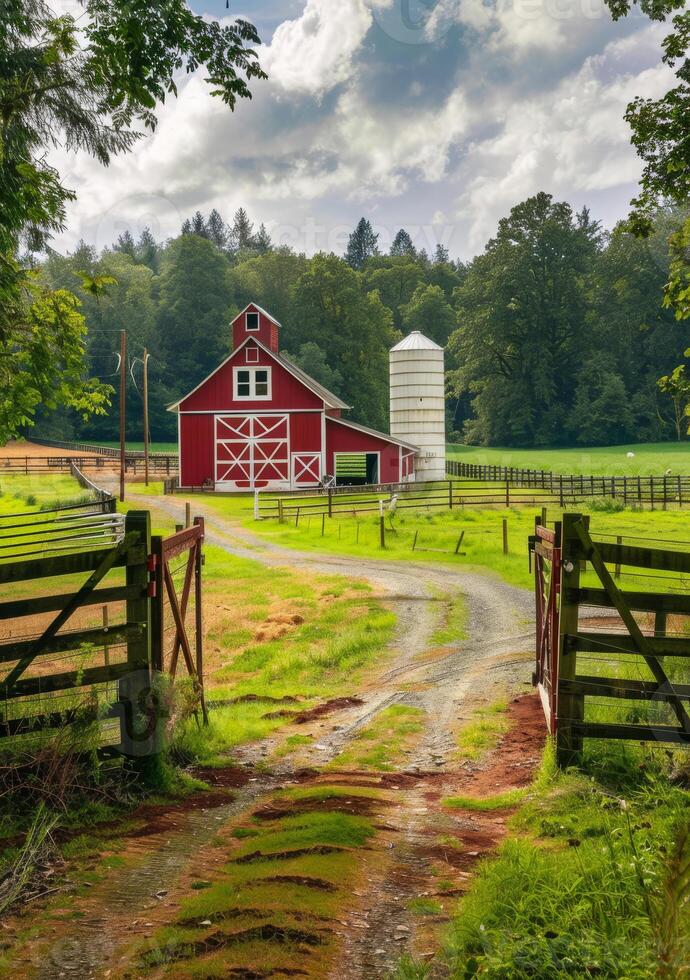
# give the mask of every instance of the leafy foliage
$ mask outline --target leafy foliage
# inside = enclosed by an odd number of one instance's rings
[[[27,316],[40,315],[43,333],[52,311],[59,310],[59,323],[69,322],[66,297],[25,301],[26,274],[16,256],[22,244],[39,251],[63,225],[67,203],[76,195],[62,183],[59,173],[47,160],[46,150],[58,145],[85,151],[107,166],[113,155],[128,151],[142,134],[136,125],[151,129],[156,126],[155,105],[176,92],[175,76],[183,67],[188,73],[204,65],[212,92],[233,108],[238,98],[249,97],[249,80],[265,77],[251,46],[260,40],[253,26],[242,19],[227,25],[195,15],[184,0],[81,0],[85,12],[78,25],[71,15],[58,16],[45,0],[6,0],[0,20],[0,342],[13,363],[9,374],[25,373],[18,405],[0,418],[0,432],[15,434],[17,422],[29,423],[42,396],[45,367],[31,358],[41,354],[36,344],[22,343],[31,334],[24,329]],[[75,329],[58,329],[53,316],[51,338],[56,364],[65,364],[64,383],[74,381],[80,349],[72,343]],[[81,385],[72,400],[83,413],[103,405]],[[52,374],[59,393],[46,404],[67,403],[59,374]],[[118,244],[121,251],[132,254],[132,243],[126,235]],[[140,248],[145,252],[151,242],[141,241]]]

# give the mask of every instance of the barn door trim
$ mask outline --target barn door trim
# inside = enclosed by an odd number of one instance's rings
[[[290,418],[288,414],[264,412],[239,415],[216,414],[215,419],[215,481],[217,485],[224,484],[234,486],[245,482],[252,488],[258,483],[288,485],[290,480]],[[230,475],[239,470],[240,479],[228,479]],[[220,449],[226,458],[221,458]]]
[[[292,485],[295,487],[318,486],[320,484],[322,476],[322,455],[320,452],[310,453],[292,453],[291,458],[291,467]]]

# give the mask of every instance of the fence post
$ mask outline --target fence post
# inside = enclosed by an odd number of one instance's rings
[[[584,720],[584,695],[560,692],[561,680],[575,680],[577,675],[577,653],[570,639],[578,634],[579,603],[571,594],[580,588],[581,565],[576,548],[579,540],[574,529],[575,523],[582,520],[588,528],[589,518],[576,514],[564,514],[562,527],[561,566],[561,600],[560,633],[558,640],[558,686],[557,753],[559,764],[566,766],[574,762],[582,749],[582,736],[574,731],[574,726]]]
[[[164,605],[165,601],[165,592],[163,558],[163,538],[155,535],[151,540],[151,553],[154,566],[153,575],[154,594],[152,603],[151,620],[152,667],[156,671],[163,672],[165,668],[164,661],[165,639]]]
[[[508,479],[506,479],[506,509],[510,509],[510,484]]]
[[[380,517],[380,547],[384,550],[386,546],[385,539],[385,518],[382,514]]]
[[[563,481],[563,477],[564,476],[560,475],[559,480],[559,492],[560,508],[563,509],[564,507],[564,500]]]
[[[333,492],[330,487],[328,490],[328,513],[329,519],[333,514],[333,509],[332,500]]]
[[[453,508],[453,485],[452,481],[449,481],[449,507],[451,511]]]
[[[678,495],[679,509],[682,509],[683,504],[682,489],[682,479],[680,475],[677,477]]]
[[[620,579],[621,575],[621,564],[618,560],[615,565],[615,570],[614,574],[616,579]],[[623,538],[619,535],[617,538],[617,545],[622,547],[623,542]]]
[[[122,709],[120,751],[131,760],[138,760],[134,767],[143,772],[144,760],[159,752],[162,747],[159,742],[159,714],[156,698],[150,696],[151,683],[152,637],[151,600],[148,593],[149,581],[148,559],[151,552],[151,538],[150,513],[145,511],[132,511],[126,515],[125,534],[136,534],[136,541],[128,550],[125,578],[127,586],[138,590],[139,596],[126,601],[126,618],[128,624],[139,624],[142,629],[141,634],[130,636],[127,642],[127,660],[128,674],[119,680],[119,700]],[[141,717],[142,706],[152,704],[150,715]]]
[[[196,671],[204,725],[209,723],[208,714],[205,697],[203,651],[203,598],[202,579],[203,557],[203,544],[205,533],[204,517],[196,517],[193,524],[200,528],[200,535],[196,542],[194,558],[195,608],[195,647]]]
[[[278,505],[279,523],[282,524],[284,523],[283,500],[279,498]]]
[[[508,522],[507,518],[503,518],[503,554],[508,556],[509,552],[508,526]]]
[[[185,508],[185,528],[190,528],[192,524],[191,515],[191,503],[186,501]]]

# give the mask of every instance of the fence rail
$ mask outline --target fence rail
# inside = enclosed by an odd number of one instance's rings
[[[98,455],[119,459],[120,452],[119,448],[100,446],[101,445],[79,442],[61,441],[31,437],[30,441],[36,445],[79,452],[90,455]],[[156,458],[178,458],[177,453],[170,453],[150,452],[148,457],[152,460]],[[144,459],[144,450],[127,450],[125,455],[131,458],[139,458]]]
[[[61,473],[70,473],[72,465],[76,465],[81,470],[113,471],[119,464],[115,457],[102,455],[66,456],[8,456],[4,457],[0,455],[0,475],[37,475]],[[151,473],[166,477],[176,472],[178,468],[178,457],[174,455],[159,455],[150,458],[149,469]],[[125,471],[135,476],[144,473],[144,460],[143,455],[128,453],[125,458]]]
[[[470,464],[449,460],[446,464],[447,475],[454,477],[485,482],[508,484],[517,488],[540,489],[567,500],[603,497],[620,500],[624,505],[636,503],[657,506],[673,503],[682,506],[690,502],[690,476],[679,475],[647,476],[612,476],[562,475],[543,470]]]

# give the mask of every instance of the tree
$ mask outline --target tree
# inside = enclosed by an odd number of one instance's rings
[[[652,20],[664,22],[672,18],[673,29],[663,42],[665,64],[674,70],[679,83],[658,100],[637,97],[627,108],[626,118],[632,129],[632,141],[644,163],[640,195],[633,202],[631,226],[637,233],[648,234],[652,229],[654,212],[660,201],[667,200],[682,203],[690,197],[690,77],[688,54],[690,43],[690,11],[684,10],[686,4],[681,0],[642,0],[640,7]],[[628,15],[636,4],[636,0],[606,0],[615,20]]]
[[[406,230],[402,229],[395,235],[390,251],[390,256],[400,256],[407,255],[413,258],[416,257],[416,251],[411,237]]]
[[[266,228],[264,223],[262,223],[254,239],[254,247],[261,256],[272,250],[273,246],[271,237]]]
[[[160,255],[160,249],[150,229],[151,228],[145,227],[142,232],[137,243],[134,255],[135,259],[138,263],[146,266],[154,271],[158,271]]]
[[[218,210],[214,208],[210,213],[207,224],[208,237],[217,247],[223,250],[227,248],[229,237],[229,232],[227,227]]]
[[[229,353],[231,342],[229,323],[233,302],[228,259],[207,239],[194,235],[185,235],[172,242],[166,251],[161,267],[159,308],[156,326],[156,337],[165,365],[163,380],[170,401],[192,390]],[[175,422],[171,415],[158,421],[171,431]]]
[[[660,391],[667,396],[671,404],[672,414],[672,421],[678,441],[682,440],[683,434],[688,434],[688,416],[690,416],[690,379],[687,378],[685,365],[679,365],[670,375],[664,376],[657,382]],[[690,356],[690,350],[685,352],[686,356]]]
[[[197,211],[191,219],[191,233],[203,238],[210,239],[210,235],[204,218],[200,211]]]
[[[254,27],[244,20],[226,26],[193,13],[183,0],[162,0],[154,5],[146,0],[83,0],[84,14],[78,25],[70,15],[57,16],[45,0],[6,0],[0,20],[0,345],[2,354],[19,366],[30,347],[15,347],[25,334],[13,332],[17,322],[26,320],[28,276],[17,257],[22,242],[34,252],[45,247],[51,235],[63,227],[66,205],[75,195],[63,185],[58,171],[50,164],[46,150],[55,144],[86,151],[106,166],[113,155],[129,150],[140,135],[139,127],[156,127],[155,105],[176,92],[175,77],[182,67],[190,71],[205,65],[213,92],[233,108],[238,98],[249,97],[249,80],[265,76],[249,44],[260,42]],[[65,349],[63,359],[58,347],[55,363],[64,363],[66,373],[74,371],[74,348]],[[63,297],[55,303],[64,311]],[[13,346],[5,347],[12,336]]]
[[[599,247],[588,229],[579,226],[568,204],[555,202],[543,192],[512,209],[509,217],[501,220],[497,235],[470,267],[465,282],[456,291],[459,329],[451,336],[450,346],[458,367],[451,373],[452,393],[459,397],[470,392],[475,417],[467,426],[467,437],[479,443],[506,445],[554,445],[564,441],[568,411],[573,402],[573,378],[591,350],[592,340],[587,318],[588,283]]]
[[[368,259],[379,254],[378,243],[379,235],[374,233],[370,222],[362,216],[354,231],[350,236],[345,258],[351,268],[361,272]]]
[[[389,381],[388,351],[395,341],[391,312],[385,307],[376,291],[366,292],[361,274],[353,270],[341,257],[321,253],[311,259],[295,287],[293,301],[300,318],[303,343],[312,342],[326,352],[328,366],[342,376],[341,397],[354,407],[353,417],[374,427],[385,428],[388,419]]]
[[[234,216],[233,225],[230,234],[230,239],[231,247],[236,251],[251,249],[254,247],[254,237],[253,224],[250,220],[246,210],[241,207],[236,212]]]
[[[575,397],[570,419],[570,426],[577,443],[590,446],[618,444],[626,444],[633,436],[633,417],[625,384],[609,357],[597,355],[586,362],[579,374]]]
[[[25,281],[17,308],[17,317],[11,331],[5,336],[3,346],[13,356],[0,358],[0,444],[4,444],[19,431],[34,424],[35,415],[40,406],[51,410],[63,406],[74,410],[84,417],[106,413],[112,388],[95,380],[83,380],[85,322],[80,310],[80,301],[67,290],[49,290],[32,276]]]
[[[421,332],[441,346],[445,347],[451,334],[457,325],[457,319],[454,310],[447,302],[443,291],[439,286],[420,284],[417,288],[409,303],[401,307],[402,322],[407,332],[415,330]]]
[[[119,235],[116,244],[112,247],[115,250],[134,257],[135,251],[135,242],[131,233],[128,229]]]
[[[342,389],[343,380],[339,371],[331,368],[327,362],[326,354],[315,342],[309,342],[301,345],[297,354],[293,355],[283,351],[284,356],[337,396]]]
[[[395,329],[402,329],[401,308],[409,302],[418,286],[424,282],[424,271],[417,261],[408,256],[400,257],[377,257],[370,259],[364,272],[366,288],[378,292],[384,305],[393,311]]]
[[[440,264],[449,264],[450,260],[449,251],[447,247],[439,243],[436,247],[433,261],[435,265]]]

